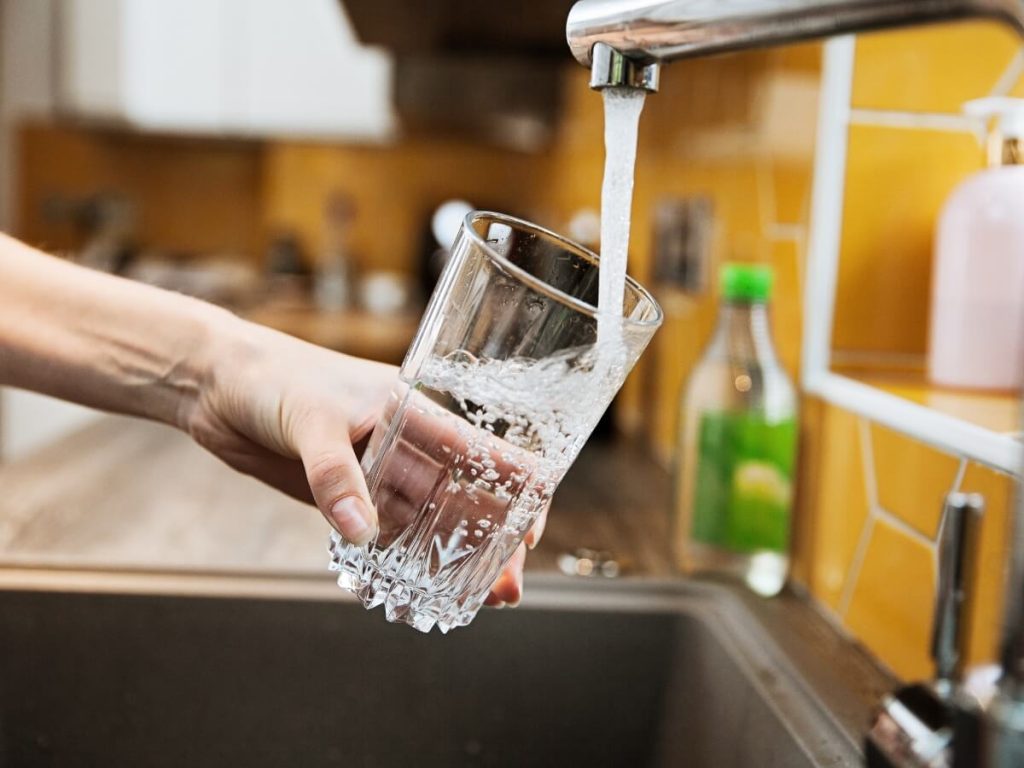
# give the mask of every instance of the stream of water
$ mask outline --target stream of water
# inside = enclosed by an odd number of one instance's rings
[[[603,346],[618,335],[616,331],[622,319],[629,244],[638,126],[646,92],[636,88],[606,88],[603,92],[605,116],[605,145],[606,155],[601,202],[601,260],[599,276],[599,316],[598,320],[599,346]]]

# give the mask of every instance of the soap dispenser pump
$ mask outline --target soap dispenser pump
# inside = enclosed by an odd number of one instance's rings
[[[967,178],[953,191],[941,214],[936,233],[928,361],[929,378],[936,384],[968,389],[1017,390],[1024,384],[1024,99],[992,97],[968,102],[964,110],[969,116],[995,124],[988,141],[988,168]]]

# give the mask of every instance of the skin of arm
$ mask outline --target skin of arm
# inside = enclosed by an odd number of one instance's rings
[[[0,232],[0,383],[46,394],[99,409],[159,421],[182,430],[229,465],[303,501],[315,504],[335,529],[351,542],[363,544],[375,535],[378,520],[356,455],[383,411],[397,376],[397,368],[336,353],[243,320],[225,310],[199,300],[80,267],[47,255]],[[517,603],[520,598],[525,549],[520,547],[492,589],[489,604]],[[534,546],[544,524],[543,516],[524,542]]]

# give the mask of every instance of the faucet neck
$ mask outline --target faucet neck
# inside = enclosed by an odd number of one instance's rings
[[[592,66],[592,52],[596,43],[604,43],[625,56],[643,61],[670,61],[675,59],[825,38],[843,34],[976,17],[986,17],[1004,21],[1024,37],[1024,0],[818,0],[731,0],[727,2],[700,0],[579,0],[570,11],[567,23],[567,40],[574,56],[586,67]]]

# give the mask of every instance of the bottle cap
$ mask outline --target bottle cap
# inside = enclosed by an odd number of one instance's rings
[[[770,299],[773,281],[773,273],[771,268],[765,265],[733,262],[725,264],[721,271],[721,289],[723,298],[728,301],[749,302],[765,302]]]

